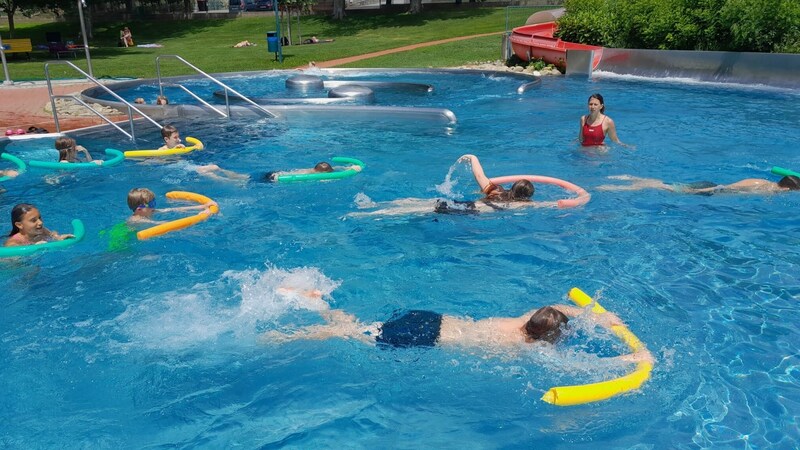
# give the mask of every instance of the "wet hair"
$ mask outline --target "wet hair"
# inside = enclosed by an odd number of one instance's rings
[[[537,310],[526,323],[524,327],[525,333],[527,338],[534,341],[544,341],[553,343],[561,336],[562,328],[569,320],[565,314],[550,306],[546,306]]]
[[[506,190],[501,186],[492,184],[487,195],[487,197],[498,199],[504,201],[526,201],[531,199],[534,193],[535,189],[532,183],[528,180],[517,180],[512,186],[510,190]]]
[[[146,205],[150,202],[155,199],[155,194],[150,190],[146,188],[134,188],[129,191],[127,198],[127,203],[129,207],[132,211],[136,211],[137,207]]]
[[[314,171],[317,172],[334,172],[333,168],[329,163],[325,162],[318,162],[314,167]]]
[[[527,200],[531,199],[535,191],[534,185],[528,180],[518,180],[513,184],[511,188],[510,195],[513,200]]]
[[[592,98],[597,99],[600,103],[601,107],[600,111],[601,113],[605,113],[605,109],[604,100],[602,95],[598,93],[595,93],[591,95],[587,101],[591,101]]]
[[[263,182],[269,183],[273,183],[277,181],[278,172],[276,171],[269,171],[264,174],[263,178],[259,179]]]
[[[166,139],[167,138],[171,137],[172,135],[173,134],[178,132],[177,128],[172,125],[166,125],[162,128],[161,133],[162,137]]]
[[[65,136],[63,136],[58,138],[55,142],[55,147],[59,153],[59,161],[73,162],[77,161],[76,146],[77,145],[75,140]]]
[[[168,98],[167,97],[163,95],[159,95],[158,97],[157,95],[156,104],[159,105],[165,105],[169,104]]]
[[[800,177],[789,175],[791,176],[786,176],[780,179],[777,186],[791,190],[800,190]]]
[[[11,214],[11,223],[12,227],[11,231],[8,236],[12,236],[20,232],[20,229],[16,225],[17,222],[21,222],[25,214],[32,210],[37,209],[34,205],[25,203],[15,205],[12,209]]]

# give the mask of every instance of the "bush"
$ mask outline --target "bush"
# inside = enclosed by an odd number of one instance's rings
[[[566,14],[560,18],[558,36],[567,41],[611,47],[626,48],[693,50],[776,51],[800,52],[800,3],[796,0],[565,0]]]

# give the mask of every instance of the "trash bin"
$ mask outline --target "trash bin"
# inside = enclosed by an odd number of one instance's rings
[[[280,42],[276,31],[267,31],[267,46],[269,52],[278,53],[279,49]]]
[[[207,12],[208,10],[208,0],[197,0],[198,11],[202,11]]]

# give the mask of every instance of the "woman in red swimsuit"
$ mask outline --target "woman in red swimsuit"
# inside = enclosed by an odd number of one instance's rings
[[[598,146],[604,144],[604,139],[607,135],[614,143],[628,147],[628,146],[620,141],[616,133],[614,121],[609,117],[604,114],[605,108],[602,95],[598,93],[591,95],[588,100],[588,104],[589,114],[581,117],[580,131],[578,138],[583,146]]]

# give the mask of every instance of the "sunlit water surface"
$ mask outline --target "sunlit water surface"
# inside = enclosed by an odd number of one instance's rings
[[[0,200],[5,218],[15,203],[35,202],[49,227],[67,233],[72,217],[85,222],[87,238],[68,249],[0,262],[3,317],[0,321],[0,448],[330,448],[445,448],[461,445],[478,448],[544,448],[552,446],[675,448],[797,448],[800,444],[796,413],[800,407],[798,356],[800,234],[797,223],[799,194],[690,196],[661,191],[606,192],[593,189],[622,173],[679,182],[708,180],[723,183],[755,177],[779,179],[768,172],[772,165],[800,169],[797,142],[798,92],[601,76],[593,81],[545,78],[540,89],[516,95],[520,80],[500,76],[364,73],[359,78],[430,83],[433,93],[378,93],[378,104],[450,108],[458,118],[456,126],[394,124],[391,118],[375,117],[375,123],[252,120],[178,122],[182,135],[201,138],[207,149],[157,164],[129,160],[114,168],[58,174],[36,169],[4,185]],[[347,340],[265,343],[260,334],[319,322],[318,303],[275,291],[280,286],[323,290],[325,301],[368,322],[385,320],[397,309],[425,309],[477,318],[518,315],[543,305],[564,301],[570,287],[580,286],[625,320],[658,358],[652,377],[639,391],[594,404],[557,408],[539,399],[550,386],[603,380],[624,373],[602,359],[625,350],[612,338],[578,320],[562,344],[509,355],[434,349],[383,350]],[[530,209],[477,215],[347,216],[363,207],[408,197],[473,199],[480,196],[466,166],[455,162],[464,152],[479,155],[489,176],[522,173],[555,176],[577,183],[594,194],[587,206],[575,209]],[[120,240],[113,228],[130,214],[124,199],[132,187],[150,187],[163,208],[168,190],[197,191],[218,201],[222,214],[191,228],[144,242]],[[336,155],[360,158],[367,168],[355,177],[334,182],[282,184],[218,182],[198,176],[193,167],[209,163],[256,176],[267,171],[303,167]],[[588,95],[600,91],[621,138],[636,149],[582,150],[575,140]],[[249,95],[285,95],[284,74],[261,77],[237,76],[228,81]],[[51,140],[12,142],[3,150],[27,159],[55,158]],[[130,144],[109,132],[78,139],[99,157],[104,147],[127,149]],[[142,125],[138,147],[160,146],[158,134]],[[540,186],[536,197],[550,201],[565,195],[559,188]],[[129,97],[156,95],[153,86],[130,90]]]

